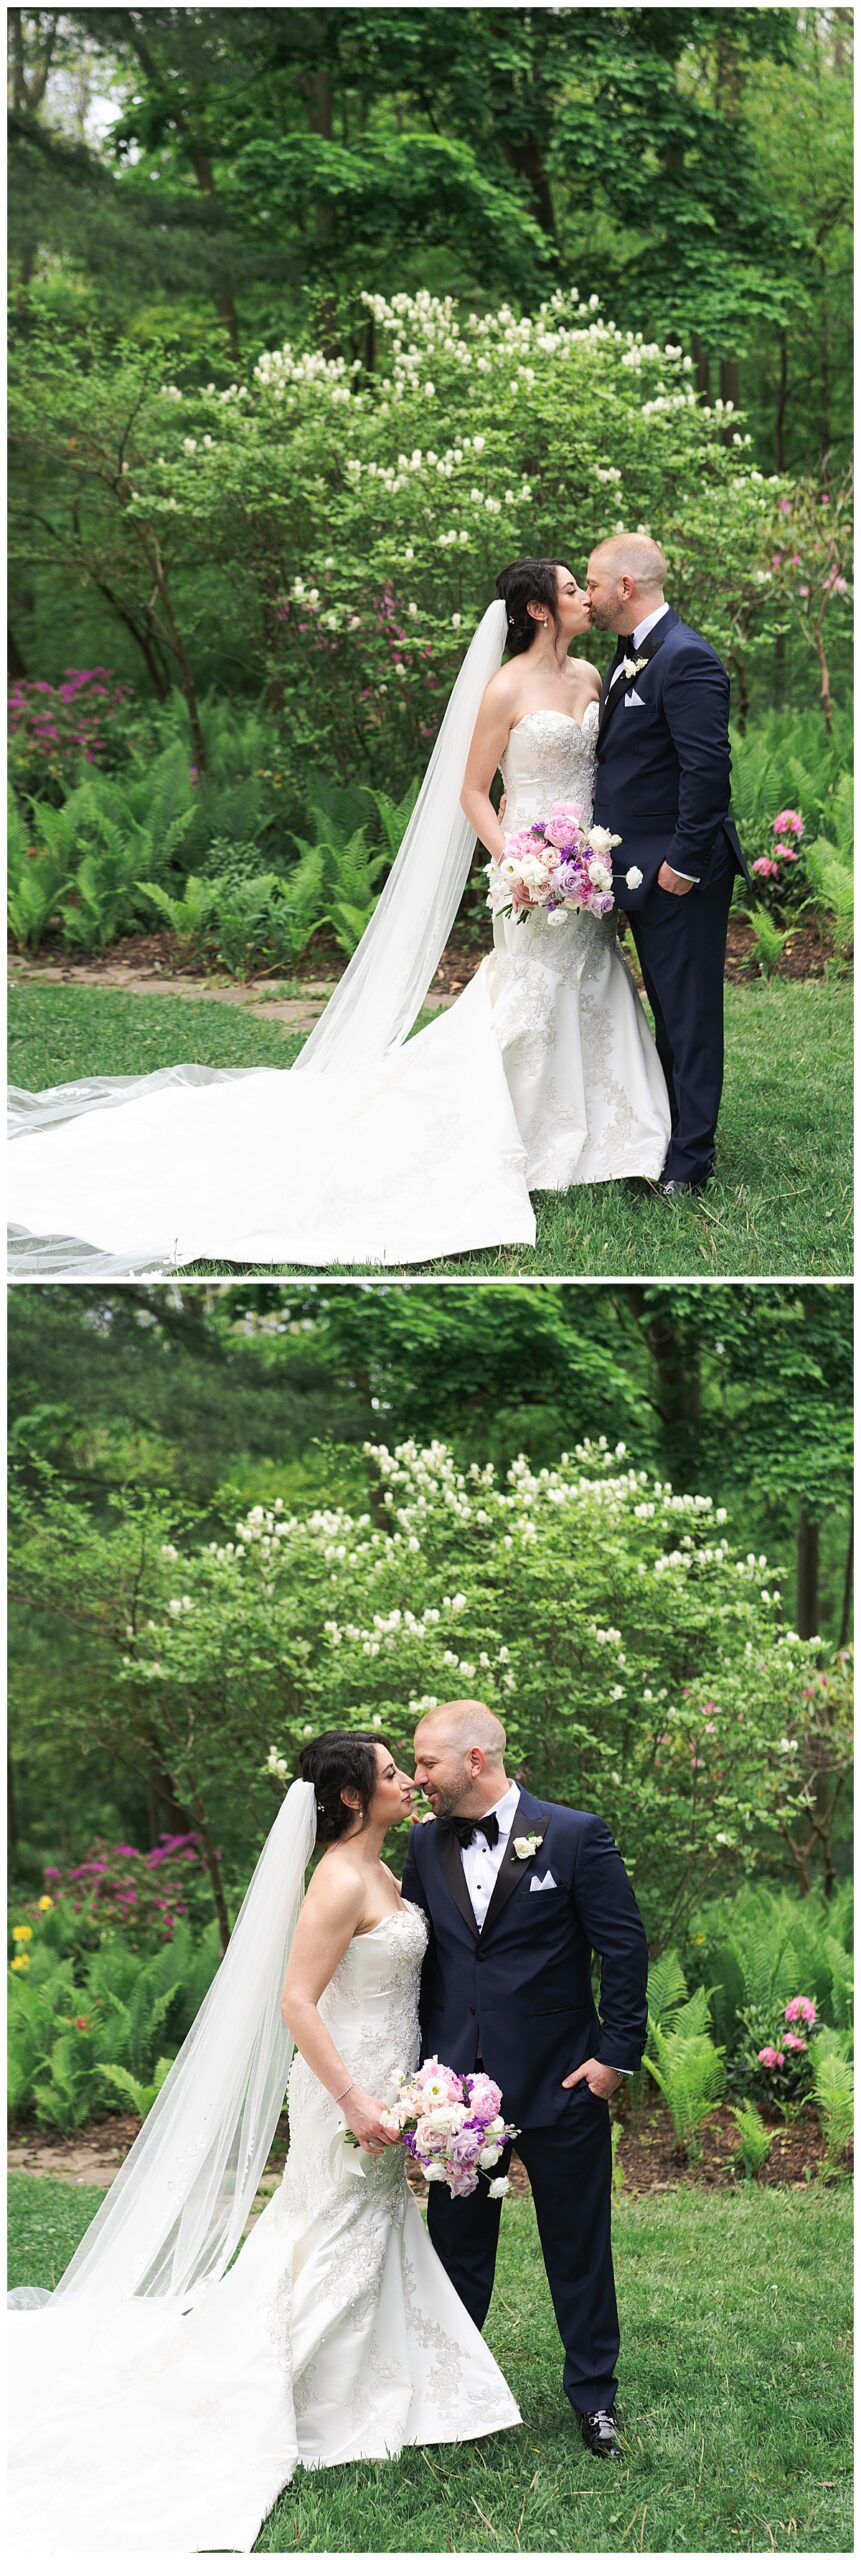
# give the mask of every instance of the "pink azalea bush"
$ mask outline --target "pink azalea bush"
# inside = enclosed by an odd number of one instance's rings
[[[769,848],[752,860],[751,870],[758,887],[758,899],[779,923],[785,923],[790,915],[801,908],[810,892],[801,847],[805,832],[805,822],[799,811],[786,807],[773,819]]]
[[[784,2112],[791,2113],[808,2094],[813,2084],[810,2057],[810,2039],[818,2024],[817,2002],[805,1995],[797,1993],[784,2006],[781,2019],[771,2036],[756,2044],[756,2021],[748,2014],[748,2023],[754,2042],[759,2090],[768,2089],[769,2096]]]
[[[98,1839],[82,1863],[62,1869],[52,1865],[44,1869],[45,1895],[27,1916],[40,1933],[54,1943],[91,1944],[119,1932],[139,1951],[170,1939],[181,1918],[206,1919],[212,1910],[210,1888],[196,1833],[182,1834],[163,1833],[154,1849],[142,1852],[129,1842],[112,1845]]]
[[[100,761],[109,753],[109,730],[124,710],[132,688],[116,680],[110,669],[99,666],[89,669],[68,668],[59,686],[45,680],[17,681],[8,694],[9,757],[10,780],[18,790],[47,798],[58,784],[64,792],[73,786],[81,760],[91,763]]]

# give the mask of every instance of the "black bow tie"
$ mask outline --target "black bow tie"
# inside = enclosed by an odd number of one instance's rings
[[[462,1848],[467,1847],[477,1832],[483,1835],[491,1848],[495,1846],[499,1837],[499,1824],[495,1812],[491,1812],[482,1819],[449,1817],[446,1826],[454,1836]]]

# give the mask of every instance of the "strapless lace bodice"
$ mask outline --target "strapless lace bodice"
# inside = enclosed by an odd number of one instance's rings
[[[581,802],[587,823],[591,816],[595,777],[598,705],[589,703],[582,724],[563,712],[540,710],[526,715],[512,727],[500,766],[507,796],[505,833],[547,815],[553,803],[561,799]]]

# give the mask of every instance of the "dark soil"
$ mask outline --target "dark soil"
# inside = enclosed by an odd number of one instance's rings
[[[734,2185],[743,2174],[735,2165],[739,2137],[728,2103],[718,2106],[701,2130],[702,2158],[688,2163],[675,2150],[669,2118],[658,2095],[647,2092],[635,2120],[625,2107],[617,2156],[624,2193],[641,2195],[686,2186],[724,2188]],[[140,2128],[136,2116],[113,2115],[70,2132],[23,2127],[13,2130],[10,2142],[13,2167],[37,2174],[50,2174],[79,2183],[108,2183]],[[798,2186],[816,2177],[826,2152],[813,2109],[787,2124],[776,2111],[763,2107],[761,2113],[774,2138],[759,2183]],[[287,2116],[281,2115],[266,2168],[269,2181],[281,2174],[287,2150]],[[510,2172],[513,2193],[529,2193],[527,2174],[515,2153]],[[407,2172],[414,2192],[422,2198],[427,2193],[420,2173],[410,2161]],[[844,2170],[852,2170],[852,2145],[844,2155]]]
[[[88,954],[67,951],[57,934],[48,936],[37,954],[13,954],[33,974],[42,966],[61,969],[69,981],[128,970],[130,977],[183,977],[205,981],[216,975],[214,964],[182,954],[177,936],[170,930],[126,935],[101,952]],[[345,955],[332,936],[321,931],[298,962],[288,968],[282,962],[250,971],[240,983],[265,986],[268,981],[333,982],[343,973]],[[782,980],[822,979],[833,956],[833,940],[813,921],[790,929],[775,974]],[[435,991],[449,999],[459,993],[473,975],[486,946],[484,935],[455,933],[433,981]],[[757,974],[754,932],[749,922],[740,914],[730,918],[725,976],[729,983],[744,983]],[[638,973],[630,932],[625,933],[625,951],[636,977]]]

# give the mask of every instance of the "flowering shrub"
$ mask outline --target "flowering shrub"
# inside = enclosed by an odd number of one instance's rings
[[[39,1942],[66,1949],[96,1945],[113,1931],[121,1932],[132,1947],[143,1949],[171,1938],[180,1919],[209,1911],[209,1891],[195,1833],[161,1835],[157,1847],[146,1853],[126,1842],[113,1846],[98,1840],[82,1863],[62,1870],[52,1865],[44,1869],[46,1892],[33,1909],[33,1925],[15,1926],[10,1933],[20,1956],[19,1941],[31,1942],[35,1931]]]
[[[821,709],[829,732],[833,725],[830,672],[826,648],[826,623],[837,607],[848,615],[851,601],[848,567],[852,538],[852,473],[825,488],[810,480],[800,481],[791,489],[785,486],[777,500],[772,522],[772,542],[766,579],[773,591],[784,628],[798,628],[813,653],[818,666]]]
[[[816,2002],[803,1995],[794,1995],[777,2014],[744,2010],[741,2019],[749,2046],[747,2060],[749,2085],[760,2095],[766,2093],[772,2103],[788,2114],[794,2112],[813,2087],[811,2040],[818,2023]]]
[[[44,680],[15,682],[8,695],[10,779],[18,790],[52,797],[60,790],[72,787],[82,760],[92,764],[107,753],[110,744],[104,732],[116,722],[130,696],[131,688],[117,681],[108,668],[67,669],[62,683],[55,686]]]
[[[243,1753],[250,1777],[264,1762],[281,1786],[289,1781],[304,1739],[327,1724],[376,1726],[406,1752],[420,1712],[439,1699],[473,1694],[500,1710],[509,1730],[509,1765],[524,1768],[537,1792],[599,1809],[617,1833],[654,1932],[673,1927],[703,1878],[752,1866],[800,1801],[799,1758],[807,1711],[801,1692],[819,1652],[781,1624],[780,1599],[764,1556],[736,1554],[724,1533],[725,1515],[706,1495],[682,1493],[630,1465],[624,1445],[586,1444],[538,1473],[521,1456],[499,1478],[492,1466],[460,1469],[443,1443],[366,1450],[378,1487],[375,1514],[340,1508],[291,1515],[279,1497],[238,1519],[232,1536],[185,1550],[165,1540],[132,1641],[121,1646],[119,1696],[122,1713],[153,1719],[170,1755],[174,1732],[193,1728],[199,1785],[218,1792]]]
[[[799,811],[786,809],[780,812],[773,821],[770,841],[765,852],[754,856],[751,867],[758,888],[758,900],[777,921],[784,923],[807,903],[811,894],[802,847],[806,831],[804,819]]]
[[[307,763],[370,779],[399,794],[421,763],[470,631],[492,594],[499,567],[547,542],[582,573],[589,547],[624,522],[660,533],[669,551],[673,602],[727,653],[773,617],[772,525],[779,496],[795,484],[752,468],[747,435],[728,403],[701,404],[683,347],[622,328],[602,313],[597,292],[559,292],[521,317],[507,304],[481,315],[428,292],[363,297],[377,344],[375,372],[290,342],[263,352],[246,379],[159,379],[152,352],[92,346],[85,379],[61,337],[45,329],[12,396],[15,434],[45,455],[45,417],[64,419],[51,459],[65,485],[98,484],[99,551],[80,550],[81,575],[103,576],[106,551],[118,592],[166,597],[193,688],[193,635],[181,632],[190,572],[205,557],[213,585],[229,576],[234,647],[275,699],[290,700],[291,732]],[[128,467],[121,488],[103,466],[122,431]],[[68,430],[83,429],[70,455]]]

